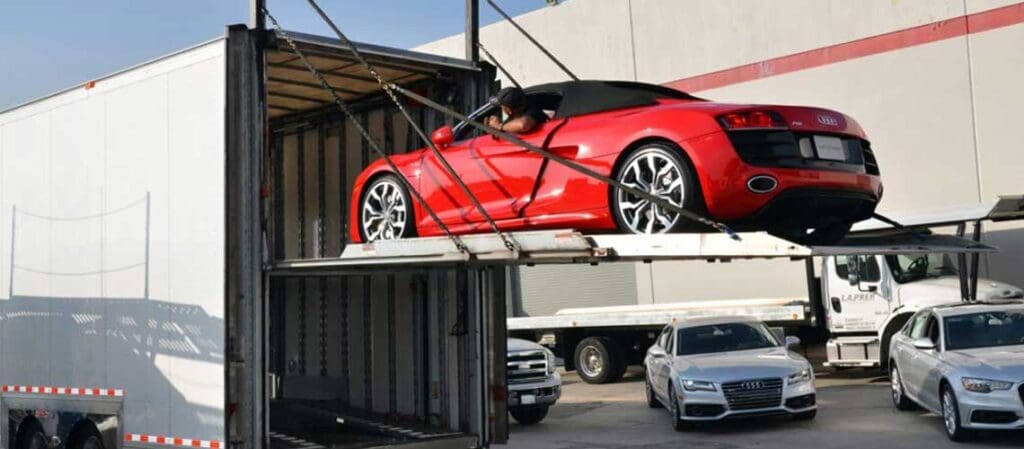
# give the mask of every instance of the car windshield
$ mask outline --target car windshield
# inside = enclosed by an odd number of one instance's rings
[[[958,273],[955,265],[950,258],[942,254],[928,254],[926,255],[907,255],[887,256],[887,260],[895,280],[900,283],[906,283],[928,278],[933,278],[943,276],[954,276]]]
[[[954,350],[1015,345],[1024,345],[1024,311],[997,311],[951,316],[944,319],[944,323],[946,331],[946,346],[948,350]]]
[[[677,355],[688,355],[735,351],[764,348],[779,346],[778,341],[768,328],[763,323],[726,323],[720,324],[680,328],[677,335]]]

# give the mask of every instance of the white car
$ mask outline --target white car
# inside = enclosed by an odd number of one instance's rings
[[[813,369],[808,361],[787,348],[799,344],[797,337],[787,337],[784,344],[765,324],[755,318],[739,317],[721,317],[690,320],[666,326],[645,356],[647,402],[651,408],[666,407],[672,412],[675,430],[686,430],[696,423],[734,418],[775,415],[790,415],[797,419],[806,420],[815,418],[817,408]]]
[[[892,400],[899,410],[910,410],[916,404],[943,417],[947,435],[956,442],[968,439],[973,429],[1024,429],[1024,303],[968,303],[935,307],[919,311],[892,340],[889,360]]]

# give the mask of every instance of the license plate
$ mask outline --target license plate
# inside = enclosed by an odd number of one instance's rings
[[[536,402],[536,396],[534,395],[522,395],[520,398],[520,403],[523,405],[528,405],[535,404]]]
[[[813,137],[818,158],[831,160],[844,161],[847,159],[845,151],[841,139],[836,137],[826,136],[816,136]]]

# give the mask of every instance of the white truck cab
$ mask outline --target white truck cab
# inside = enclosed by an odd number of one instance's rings
[[[824,257],[822,266],[821,284],[827,328],[831,336],[827,344],[828,367],[869,367],[880,366],[891,335],[900,329],[912,314],[925,307],[959,301],[961,297],[960,279],[954,259],[944,254],[917,254],[876,256],[870,255]],[[977,285],[977,300],[1024,298],[1024,292],[1021,288],[993,280],[979,279]]]

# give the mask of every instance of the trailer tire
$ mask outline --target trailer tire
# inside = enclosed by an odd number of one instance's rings
[[[47,449],[49,446],[45,433],[40,423],[35,418],[22,423],[17,432],[14,449]]]
[[[620,347],[613,339],[605,337],[589,337],[582,340],[576,347],[574,354],[575,367],[580,378],[585,382],[591,384],[601,384],[615,382],[621,379],[626,367],[624,354]]]

